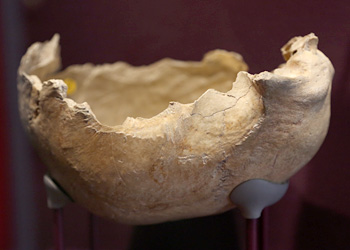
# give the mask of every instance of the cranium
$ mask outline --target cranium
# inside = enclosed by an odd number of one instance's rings
[[[50,41],[32,45],[22,59],[18,74],[19,107],[22,122],[38,152],[48,168],[50,174],[76,202],[94,213],[123,223],[134,224],[148,224],[220,213],[235,207],[229,198],[230,192],[239,184],[250,179],[259,178],[275,182],[284,182],[309,161],[319,149],[327,133],[330,116],[330,101],[331,83],[334,71],[331,63],[325,55],[317,49],[318,39],[314,34],[292,39],[281,49],[286,62],[275,70],[254,75],[245,72],[247,67],[238,54],[219,50],[208,53],[201,62],[183,62],[166,58],[149,66],[136,67],[120,62],[109,65],[90,65],[72,66],[61,72],[56,73],[60,66],[59,48],[57,35]],[[67,96],[66,78],[74,79],[77,91]]]

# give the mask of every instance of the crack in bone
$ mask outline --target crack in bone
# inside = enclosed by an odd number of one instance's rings
[[[240,100],[241,99],[248,95],[249,91],[250,92],[252,85],[250,85],[246,93],[241,96],[238,98],[234,97],[236,96],[231,95],[227,95],[225,96],[231,97],[237,99],[235,103],[233,105],[226,108],[222,110],[217,111],[209,115],[207,115],[205,116],[199,113],[192,113],[191,116],[198,115],[199,115],[204,118],[208,118],[213,116],[217,114],[217,113],[224,112],[235,107]]]

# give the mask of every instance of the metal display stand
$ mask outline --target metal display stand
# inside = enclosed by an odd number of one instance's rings
[[[265,208],[275,203],[281,199],[287,191],[289,185],[289,181],[281,184],[271,182],[261,179],[253,179],[242,183],[233,190],[230,196],[231,201],[236,204],[242,215],[246,220],[246,250],[266,250],[266,241],[267,237],[266,232],[267,222],[266,213],[262,213]],[[262,216],[261,220],[258,219]]]
[[[66,193],[46,174],[43,179],[47,194],[47,207],[53,210],[54,220],[54,224],[53,231],[55,250],[64,250],[64,245],[63,222],[63,207],[68,203],[72,201],[70,197]]]
[[[241,212],[242,216],[246,219],[246,250],[267,250],[266,237],[267,218],[267,213],[262,211],[267,207],[275,203],[281,199],[288,189],[289,183],[287,182],[281,184],[275,183],[260,179],[251,179],[239,185],[231,192],[230,197],[231,200]],[[56,250],[64,250],[63,211],[63,207],[68,203],[73,201],[69,196],[49,175],[44,175],[44,182],[47,193],[47,207],[53,210],[54,218],[54,242]],[[96,246],[95,218],[91,213],[89,216],[89,246],[91,250],[97,249]]]
[[[54,218],[54,225],[53,232],[54,244],[55,250],[64,250],[64,238],[63,215],[63,210],[64,206],[68,203],[73,202],[73,199],[53,180],[50,176],[46,174],[43,179],[47,194],[47,207],[53,210]],[[95,216],[90,213],[89,216],[89,249],[92,250],[98,249],[96,247],[96,231],[95,233],[96,227]]]
[[[96,217],[91,213],[89,213],[89,249],[92,250],[98,249],[97,247],[97,243],[96,232],[97,234],[96,227]]]

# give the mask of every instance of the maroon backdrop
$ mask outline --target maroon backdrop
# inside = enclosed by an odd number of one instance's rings
[[[55,33],[61,34],[62,53],[64,67],[71,64],[88,62],[101,63],[122,60],[135,65],[147,64],[164,57],[169,57],[187,60],[199,60],[206,51],[217,48],[235,51],[243,55],[250,68],[250,73],[257,73],[264,70],[271,70],[283,61],[278,49],[293,36],[314,32],[320,39],[319,47],[332,61],[336,70],[332,95],[332,117],[329,133],[323,146],[314,159],[301,171],[292,178],[290,189],[282,201],[270,209],[269,249],[350,249],[350,159],[349,155],[350,101],[349,85],[350,81],[350,6],[348,1],[331,1],[327,0],[263,1],[256,0],[236,1],[181,0],[155,1],[135,1],[51,0],[32,7],[23,6],[27,44],[48,39]],[[99,228],[103,233],[105,248],[122,243],[119,249],[126,248],[131,227],[125,227],[101,220]],[[50,244],[48,216],[43,216],[37,227],[43,249]],[[68,239],[68,243],[80,247],[84,247],[84,230],[76,230],[76,223],[68,222],[68,230],[75,239]],[[42,213],[47,214],[42,186],[38,183],[38,202],[42,202]],[[85,216],[80,209],[73,206],[70,213],[73,221]],[[37,169],[38,181],[44,170]],[[117,234],[126,239],[115,240]]]
[[[0,122],[1,126],[0,131],[0,249],[9,249],[11,245],[12,237],[12,232],[11,234],[12,226],[11,219],[13,219],[11,212],[12,208],[10,191],[10,173],[11,175],[9,160],[9,152],[8,148],[9,144],[9,139],[8,132],[9,126],[8,122],[7,117],[6,100],[5,79],[4,52],[4,41],[3,32],[0,32],[0,108]],[[2,25],[2,21],[0,17],[0,28]],[[1,14],[1,7],[0,12]]]

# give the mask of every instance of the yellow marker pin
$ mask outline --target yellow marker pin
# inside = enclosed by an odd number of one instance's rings
[[[70,78],[65,78],[64,81],[66,84],[68,88],[67,91],[67,95],[73,94],[76,91],[77,87],[76,81]]]

